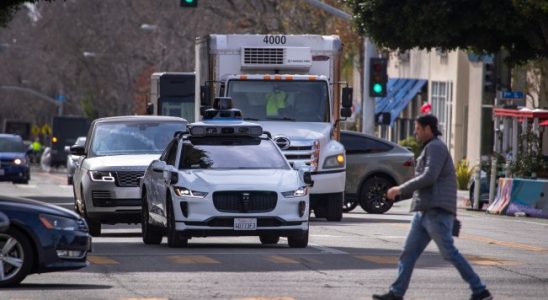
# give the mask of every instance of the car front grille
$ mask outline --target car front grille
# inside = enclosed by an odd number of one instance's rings
[[[9,167],[13,165],[13,159],[5,160],[7,159],[4,159],[0,160],[0,167]]]
[[[105,207],[128,206],[137,206],[141,205],[141,199],[127,199],[125,198],[121,199],[113,198],[110,191],[92,191],[92,202],[95,207]]]
[[[139,179],[144,176],[144,171],[117,171],[116,174],[116,185],[122,187],[138,187],[139,185]]]
[[[242,213],[255,213],[272,211],[275,207],[277,202],[277,193],[270,191],[221,191],[213,193],[213,202],[216,209],[221,212]]]

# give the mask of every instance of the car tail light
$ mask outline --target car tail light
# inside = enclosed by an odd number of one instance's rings
[[[406,167],[414,167],[414,160],[415,159],[411,158],[409,159],[403,163],[403,166]]]

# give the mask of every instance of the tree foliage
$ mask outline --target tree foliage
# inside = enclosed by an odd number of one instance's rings
[[[509,62],[520,63],[531,59],[548,58],[548,1],[543,0],[380,0],[342,0],[353,9],[354,23],[359,31],[367,35],[380,46],[392,49],[406,50],[417,47],[421,49],[441,48],[445,50],[452,50],[458,48],[471,50],[478,53],[496,53],[502,48],[509,52]]]

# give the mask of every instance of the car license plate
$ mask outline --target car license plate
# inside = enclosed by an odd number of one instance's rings
[[[5,174],[5,170],[4,169],[0,169],[0,176],[4,176]]]
[[[235,218],[234,221],[234,230],[256,230],[257,228],[257,219],[255,218]]]

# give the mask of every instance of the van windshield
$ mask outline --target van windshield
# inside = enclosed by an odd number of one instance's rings
[[[124,155],[129,154],[161,154],[166,146],[173,137],[175,132],[185,130],[186,124],[182,122],[128,122],[126,123],[120,122],[118,123],[99,123],[96,127],[91,139],[90,152],[90,156]]]
[[[228,83],[227,96],[231,97],[233,102],[234,106],[242,111],[244,119],[259,121],[286,121],[309,122],[329,122],[330,107],[329,100],[329,93],[327,82],[323,81],[288,80],[284,81],[276,80],[230,80]]]
[[[20,153],[25,152],[25,147],[22,141],[22,140],[16,138],[6,137],[0,137],[0,152],[15,152]]]

